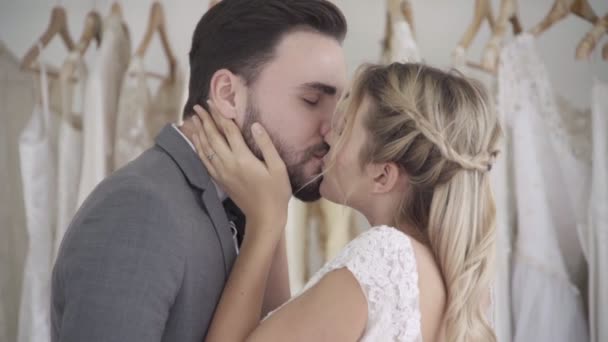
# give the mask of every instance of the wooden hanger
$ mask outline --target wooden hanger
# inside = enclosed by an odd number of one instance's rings
[[[495,26],[495,21],[494,17],[492,13],[492,9],[490,0],[476,0],[475,3],[473,20],[467,29],[465,33],[460,41],[458,45],[466,50],[468,49],[473,40],[478,33],[482,23],[487,20],[488,23],[492,31],[494,30]]]
[[[122,18],[123,14],[122,7],[119,2],[114,2],[111,7],[111,8],[110,12],[113,14],[118,16]]]
[[[385,31],[384,38],[382,41],[382,47],[383,55],[388,53],[389,50],[390,52],[391,47],[391,43],[393,32],[391,22],[391,16],[389,12],[389,11],[386,12],[385,27]]]
[[[76,50],[80,53],[81,56],[84,55],[92,40],[96,41],[98,48],[101,42],[102,28],[102,20],[100,14],[96,11],[92,11],[87,14],[85,21],[85,27],[81,36],[76,46]]]
[[[538,36],[555,24],[570,14],[574,14],[592,23],[596,22],[598,18],[589,4],[588,0],[556,0],[550,11],[544,19],[529,32],[535,36]]]
[[[473,21],[469,25],[453,54],[453,58],[459,57],[466,58],[466,52],[479,31],[483,22],[487,21],[493,33],[496,25],[496,23],[493,14],[490,0],[475,0]],[[465,63],[468,67],[491,73],[492,71],[485,68],[479,63],[473,62],[466,60]],[[463,53],[465,55],[458,56]]]
[[[151,10],[147,28],[145,33],[144,38],[136,52],[136,56],[143,58],[150,44],[153,35],[156,31],[160,35],[161,43],[169,64],[169,80],[171,81],[175,80],[176,59],[170,46],[166,30],[164,13],[162,5],[158,2],[154,2],[151,8]]]
[[[67,49],[70,51],[74,48],[74,44],[68,30],[66,12],[64,7],[57,6],[52,9],[50,22],[46,30],[32,47],[28,51],[21,61],[21,68],[34,71],[39,70],[36,66],[33,65],[41,52],[38,46],[38,41],[45,48],[55,36],[59,35]],[[58,76],[57,71],[48,71],[49,75],[54,77]]]
[[[593,27],[585,36],[580,42],[577,47],[576,54],[576,59],[587,59],[603,35],[608,32],[608,13],[602,18],[598,19]]]
[[[481,65],[482,69],[495,73],[497,68],[501,45],[504,40],[509,24],[511,24],[512,30],[515,35],[520,34],[523,30],[521,23],[519,19],[517,3],[516,0],[501,0],[500,11],[493,30],[492,36],[486,45],[483,55]]]
[[[210,6],[207,8],[212,8],[213,7],[220,2],[222,1],[220,0],[210,0],[209,5]]]
[[[126,24],[123,19],[123,10],[121,5],[120,2],[114,2],[111,7],[110,12],[110,14],[116,17],[121,19],[123,29],[127,36],[129,35],[129,30]],[[102,27],[102,31],[103,33],[103,29]]]

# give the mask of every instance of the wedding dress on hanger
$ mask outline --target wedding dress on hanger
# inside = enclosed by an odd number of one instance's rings
[[[116,136],[114,144],[115,148],[114,153],[113,170],[119,169],[151,146],[154,137],[149,134],[146,125],[146,121],[151,108],[151,96],[148,88],[143,60],[139,57],[135,56],[131,60],[130,64],[125,75],[120,93],[115,132],[116,130]]]
[[[153,146],[154,138],[167,123],[176,123],[181,115],[181,107],[183,84],[181,73],[177,70],[175,80],[163,79],[154,97],[150,93],[144,62],[140,56],[134,56],[132,60],[124,79],[120,95],[117,118],[114,160],[113,169],[118,169],[134,159],[147,149]]]
[[[131,44],[128,31],[120,15],[112,12],[103,22],[103,39],[91,68],[86,85],[83,118],[83,155],[81,176],[78,197],[78,206],[85,200],[98,183],[110,173],[113,160],[117,109],[122,81],[131,56]]]
[[[581,291],[584,280],[584,259],[580,242],[577,236],[577,226],[582,218],[578,211],[577,203],[586,196],[581,190],[586,188],[586,176],[590,164],[586,157],[588,118],[583,115],[576,116],[565,108],[554,94],[545,67],[537,52],[534,37],[527,33],[518,36],[501,51],[498,78],[498,109],[510,134],[516,222],[517,227],[514,239],[511,300],[514,323],[513,341],[588,341],[588,331],[583,298]]]
[[[40,72],[39,87],[40,101],[36,103],[30,119],[21,135],[19,145],[24,199],[26,212],[28,241],[20,308],[18,342],[44,342],[50,340],[50,286],[56,217],[56,170],[58,114],[61,110],[61,100],[57,80],[47,78],[43,47],[40,44]]]
[[[18,60],[0,40],[0,101],[1,105],[0,144],[0,180],[0,204],[0,220],[2,227],[0,231],[0,274],[0,341],[16,341],[17,335],[18,316],[24,263],[27,246],[26,220],[23,196],[19,151],[19,136],[25,127],[34,107],[35,99],[35,87],[33,74],[21,69]]]
[[[405,1],[401,0],[387,0],[387,24],[385,33],[387,41],[382,57],[382,63],[387,64],[395,62],[405,63],[406,62],[421,62],[421,55],[413,33],[413,29],[410,22],[404,16],[401,7],[409,4]]]

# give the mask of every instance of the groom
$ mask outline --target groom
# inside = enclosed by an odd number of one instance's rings
[[[330,128],[331,116],[345,83],[346,71],[341,43],[346,33],[346,24],[342,13],[327,0],[224,0],[208,11],[198,23],[193,36],[190,57],[191,72],[188,101],[184,109],[185,126],[167,125],[156,138],[156,145],[127,166],[111,175],[96,188],[76,214],[65,237],[53,271],[51,312],[52,341],[203,341],[242,239],[244,220],[236,207],[227,200],[233,213],[227,215],[222,203],[226,196],[208,175],[187,137],[193,105],[212,100],[222,113],[238,123],[253,151],[257,150],[249,133],[251,124],[259,120],[269,132],[287,165],[295,196],[306,201],[319,199],[319,181],[308,184],[320,170],[323,157],[329,150],[323,139]],[[271,310],[289,297],[288,287],[272,287],[275,278],[286,281],[284,249],[273,266],[265,299],[265,309]]]

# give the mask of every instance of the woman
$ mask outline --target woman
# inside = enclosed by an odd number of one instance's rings
[[[260,124],[252,125],[253,134],[265,160],[259,162],[246,146],[237,125],[212,112],[213,119],[197,105],[197,133],[192,136],[199,155],[212,176],[241,208],[248,218],[244,242],[220,301],[207,337],[209,341],[496,341],[488,318],[495,235],[495,208],[488,174],[496,155],[501,129],[486,92],[477,82],[423,65],[397,63],[387,66],[366,66],[359,73],[350,92],[342,101],[336,116],[337,121],[327,139],[332,148],[325,162],[321,192],[326,199],[358,209],[373,227],[353,240],[335,259],[324,266],[310,281],[302,293],[260,322],[262,299],[272,257],[286,222],[290,186],[283,162]],[[225,140],[219,133],[216,125],[224,132]]]

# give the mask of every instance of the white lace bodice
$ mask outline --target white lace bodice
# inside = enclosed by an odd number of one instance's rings
[[[304,292],[316,284],[329,272],[342,268],[347,268],[354,276],[360,284],[368,303],[368,317],[366,329],[360,341],[390,341],[409,342],[422,341],[421,330],[421,319],[419,303],[418,275],[416,261],[412,245],[408,236],[393,228],[385,226],[378,226],[368,230],[349,243],[337,256],[318,271],[310,280],[300,294]]]

